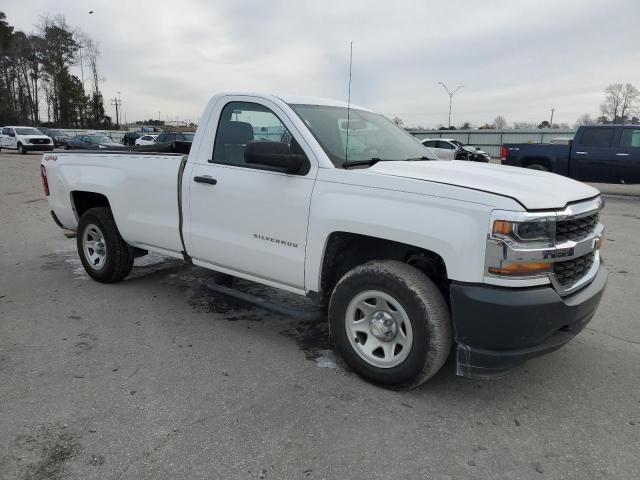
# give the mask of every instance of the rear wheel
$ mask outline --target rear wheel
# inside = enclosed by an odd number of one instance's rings
[[[87,273],[95,280],[105,283],[112,283],[124,279],[131,271],[134,260],[130,255],[128,246],[120,235],[109,207],[99,207],[87,210],[82,216],[78,224],[77,247],[80,258]]]
[[[373,261],[357,267],[346,274],[336,285],[329,304],[329,319],[331,335],[335,348],[349,366],[366,379],[383,385],[399,387],[415,387],[431,378],[444,364],[449,354],[452,342],[451,323],[448,307],[440,291],[428,277],[412,266],[396,261]]]
[[[543,171],[548,172],[549,170],[548,168],[540,164],[532,164],[525,167],[527,168],[535,170]]]

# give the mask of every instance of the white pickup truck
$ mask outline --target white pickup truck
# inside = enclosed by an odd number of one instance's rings
[[[438,160],[414,138],[379,114],[337,101],[233,93],[214,96],[207,105],[189,155],[95,151],[43,154],[41,174],[53,217],[59,226],[77,231],[77,250],[88,274],[99,282],[116,282],[128,276],[135,258],[152,250],[220,272],[308,296],[326,304],[333,345],[349,366],[372,382],[412,388],[435,375],[453,349],[458,375],[481,377],[499,376],[532,357],[557,349],[574,337],[593,317],[605,288],[607,274],[599,254],[604,231],[598,216],[603,204],[597,189],[555,174],[503,166]]]

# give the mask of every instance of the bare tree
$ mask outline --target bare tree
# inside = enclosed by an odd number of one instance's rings
[[[514,129],[535,129],[538,125],[530,122],[515,122],[514,125]]]
[[[401,127],[404,125],[404,121],[399,117],[397,117],[397,116],[393,118],[393,122],[397,125]]]
[[[590,116],[590,114],[586,113],[585,113],[578,118],[574,124],[575,128],[586,125],[593,125],[597,124],[597,121]]]
[[[503,129],[507,127],[507,123],[506,119],[502,116],[499,115],[494,119],[493,124],[494,128],[497,129]]]
[[[635,86],[630,83],[623,84],[621,83],[616,83],[608,86],[605,90],[605,102],[600,106],[602,116],[612,123],[625,123],[629,116],[635,114],[638,110],[638,104],[640,101],[640,92]]]

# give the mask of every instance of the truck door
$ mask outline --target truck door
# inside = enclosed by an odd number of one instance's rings
[[[188,252],[196,264],[202,264],[219,270],[256,277],[296,289],[304,289],[304,265],[307,229],[311,196],[317,170],[317,162],[308,149],[302,149],[300,135],[286,115],[278,106],[267,100],[248,97],[251,101],[230,101],[213,111],[218,120],[213,151],[207,153],[208,158],[201,153],[184,177],[183,182],[189,182],[190,217],[186,239]],[[294,174],[285,173],[245,162],[245,146],[251,142],[285,142],[293,153],[306,154],[309,168]]]
[[[600,182],[611,182],[613,177],[614,156],[613,141],[616,131],[616,127],[583,127],[582,132],[580,132],[571,148],[571,154],[569,176],[572,178],[583,181]]]
[[[622,182],[630,184],[636,184],[640,183],[640,127],[623,127],[618,142],[616,142],[617,146],[614,151],[615,164],[613,170],[613,182]]]

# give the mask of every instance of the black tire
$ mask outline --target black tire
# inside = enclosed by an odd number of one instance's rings
[[[331,337],[336,350],[351,368],[366,379],[381,385],[405,388],[413,388],[425,382],[438,372],[445,362],[450,352],[452,341],[452,328],[448,306],[442,294],[431,280],[419,270],[409,265],[398,261],[385,260],[369,262],[355,268],[343,276],[334,289],[329,304],[329,321]],[[347,312],[350,302],[358,296],[370,290],[381,291],[396,300],[407,314],[412,331],[413,340],[407,357],[399,365],[388,368],[382,368],[373,365],[362,357],[352,344],[347,332]]]
[[[532,165],[528,165],[526,168],[535,170],[549,172],[549,169],[546,167],[540,164],[530,164]]]
[[[128,246],[120,235],[111,211],[107,206],[88,209],[80,218],[77,235],[77,247],[79,256],[86,271],[94,280],[104,283],[113,283],[123,280],[131,271],[134,261],[129,252]],[[104,239],[104,249],[106,253],[104,264],[98,268],[92,262],[85,252],[84,245],[85,233],[93,226],[97,227]]]
[[[18,143],[17,146],[18,152],[23,155],[26,155],[27,153],[27,151],[26,151],[21,143]]]

